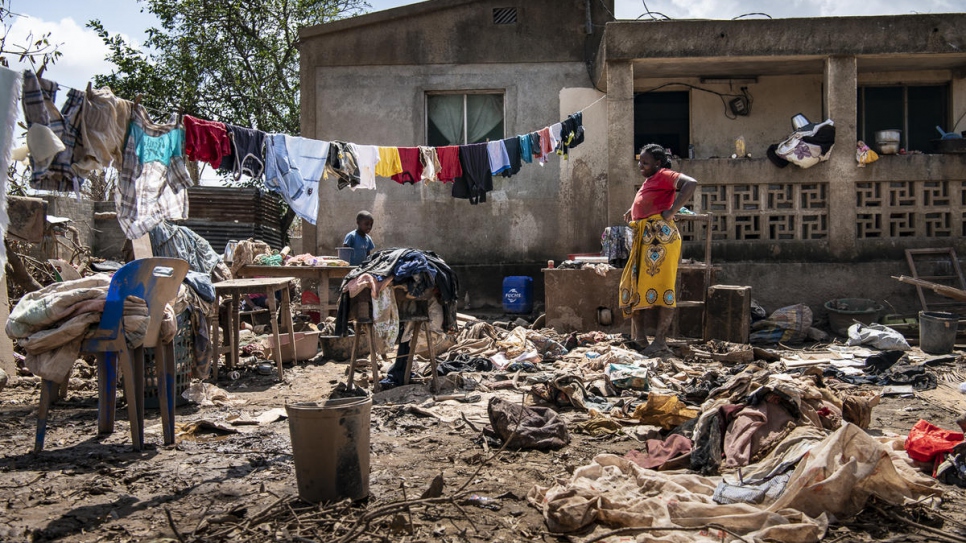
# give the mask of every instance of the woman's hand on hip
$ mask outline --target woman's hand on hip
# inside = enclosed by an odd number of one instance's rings
[[[662,218],[666,221],[674,220],[673,219],[676,214],[675,210],[673,209],[674,208],[663,211],[661,214]]]
[[[624,213],[623,217],[625,221],[629,223],[631,220],[631,215],[632,217],[631,211],[633,210],[629,209]]]

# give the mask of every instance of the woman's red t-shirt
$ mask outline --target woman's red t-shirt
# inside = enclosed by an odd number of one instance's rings
[[[639,220],[667,210],[671,208],[675,199],[676,187],[680,173],[663,167],[657,173],[646,179],[635,196],[631,212],[632,220]]]

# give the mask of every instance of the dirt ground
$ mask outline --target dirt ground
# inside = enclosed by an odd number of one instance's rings
[[[322,508],[299,501],[287,420],[232,426],[231,420],[250,419],[291,402],[315,401],[327,396],[345,373],[346,363],[313,361],[286,368],[284,384],[245,368],[238,379],[218,382],[239,405],[178,407],[178,428],[195,421],[217,422],[237,433],[222,434],[203,430],[179,435],[176,446],[162,447],[158,411],[146,411],[146,447],[142,453],[132,452],[125,408],[119,409],[115,433],[105,437],[96,436],[96,382],[89,371],[75,371],[68,397],[52,407],[44,452],[32,454],[39,389],[37,378],[19,378],[0,393],[0,502],[5,510],[0,521],[0,541],[383,541],[578,541],[590,535],[564,536],[550,534],[539,511],[527,504],[526,495],[534,485],[550,485],[601,453],[623,454],[644,444],[627,435],[596,438],[571,432],[571,444],[555,452],[497,451],[499,444],[483,440],[478,429],[487,423],[486,401],[493,393],[519,403],[524,393],[515,389],[480,393],[476,403],[434,402],[426,387],[416,385],[383,393],[372,408],[370,498],[361,504],[342,503]],[[831,527],[825,541],[966,541],[966,495],[962,489],[946,486],[944,500],[898,511],[872,505],[855,519],[844,519]],[[943,380],[943,371],[961,371],[963,360],[938,370],[940,387],[911,397],[885,396],[872,413],[871,435],[905,435],[920,417],[950,429],[965,407],[957,383]],[[392,507],[393,502],[418,499],[439,474],[443,483],[442,495],[408,507]],[[569,427],[590,417],[584,412],[562,411]],[[433,406],[434,417],[421,407]],[[356,521],[368,513],[369,523]]]

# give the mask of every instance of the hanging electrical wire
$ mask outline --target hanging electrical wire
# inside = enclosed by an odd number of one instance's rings
[[[732,18],[732,20],[736,20],[741,19],[745,17],[752,16],[756,15],[765,17],[768,19],[773,19],[771,18],[773,17],[766,13],[760,12],[753,12],[749,13],[746,13]]]
[[[722,101],[725,117],[734,121],[739,116],[749,115],[753,100],[753,96],[748,92],[747,87],[741,87],[741,94],[735,94],[723,93],[682,82],[670,82],[642,91],[642,93],[646,93],[653,92],[666,87],[673,86],[680,86],[716,95]],[[737,99],[738,103],[734,103]]]
[[[648,8],[645,0],[642,0],[642,2],[645,12],[637,17],[638,20],[642,18],[646,15],[650,16],[652,20],[672,20],[672,18],[663,13],[659,12],[652,11]],[[660,16],[664,19],[659,19],[655,16]]]

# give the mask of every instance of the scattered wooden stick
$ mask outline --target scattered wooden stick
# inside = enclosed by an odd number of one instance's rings
[[[180,533],[177,528],[173,520],[172,515],[169,509],[165,506],[164,510],[168,523],[174,534],[180,543],[186,543],[185,539]]]
[[[465,413],[466,412],[460,411],[460,413],[461,417],[474,432],[480,432],[480,429],[472,422],[468,419]]]
[[[966,538],[938,529],[928,526],[920,524],[908,518],[890,511],[887,511],[874,504],[869,504],[872,508],[882,515],[898,521],[902,521],[912,527],[930,533],[932,537],[935,537],[943,541],[954,543],[966,543]]]
[[[702,527],[653,527],[629,527],[613,530],[584,541],[582,543],[594,543],[614,536],[629,535],[648,532],[665,531],[685,531],[692,532],[708,530],[719,530],[739,539],[740,541],[747,542],[748,540],[739,534],[718,525],[710,524]]]

